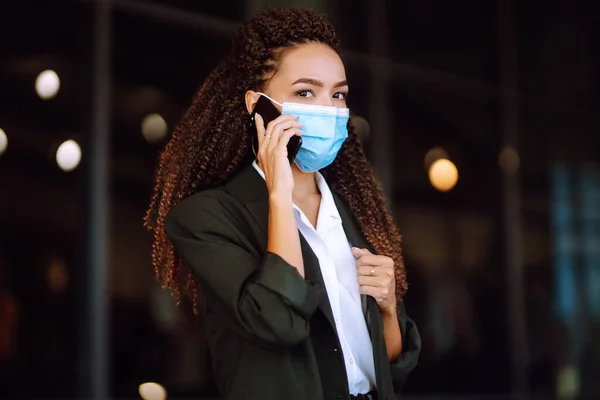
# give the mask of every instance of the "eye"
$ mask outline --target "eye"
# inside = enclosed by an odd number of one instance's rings
[[[333,98],[340,100],[346,100],[348,95],[348,93],[346,92],[336,92],[333,96]]]
[[[314,95],[311,90],[298,90],[296,93],[296,95],[303,98],[307,98],[314,97]]]

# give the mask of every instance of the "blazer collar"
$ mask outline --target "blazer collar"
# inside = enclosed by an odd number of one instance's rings
[[[225,186],[228,192],[242,203],[246,204],[262,200],[268,200],[268,192],[265,181],[258,173],[251,164],[246,165],[226,183]]]

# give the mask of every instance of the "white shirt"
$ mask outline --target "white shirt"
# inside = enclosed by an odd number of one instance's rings
[[[315,177],[321,196],[316,229],[297,205],[293,204],[298,228],[308,243],[318,259],[332,310],[345,363],[350,394],[356,395],[362,393],[367,393],[375,387],[375,372],[372,346],[361,304],[361,298],[357,281],[356,261],[343,228],[341,219],[329,187],[321,174],[316,172]],[[255,160],[253,166],[264,179],[264,174]]]

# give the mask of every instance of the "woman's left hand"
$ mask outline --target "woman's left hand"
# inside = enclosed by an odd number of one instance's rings
[[[382,312],[396,314],[395,278],[394,265],[393,259],[387,256],[375,255],[366,249],[353,248],[352,253],[357,259],[356,263],[358,274],[358,282],[360,289],[360,293],[372,296],[377,302]]]

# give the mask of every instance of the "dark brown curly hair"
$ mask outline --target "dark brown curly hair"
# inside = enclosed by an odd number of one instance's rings
[[[303,43],[316,42],[326,44],[341,55],[340,46],[332,25],[316,13],[298,8],[274,8],[263,12],[244,24],[237,33],[231,52],[209,75],[193,99],[192,104],[177,127],[160,158],[153,195],[145,220],[145,227],[154,234],[152,255],[155,271],[164,288],[169,288],[178,301],[182,293],[190,295],[195,313],[200,286],[177,253],[164,232],[164,220],[171,207],[195,192],[208,189],[225,183],[241,168],[250,164],[253,160],[252,141],[245,128],[248,116],[244,96],[247,90],[263,90],[287,50]],[[377,253],[392,257],[395,263],[396,294],[399,301],[407,290],[406,274],[401,251],[401,238],[387,207],[381,187],[368,163],[353,126],[348,124],[349,135],[334,162],[324,172],[330,185],[345,199],[365,238]]]

